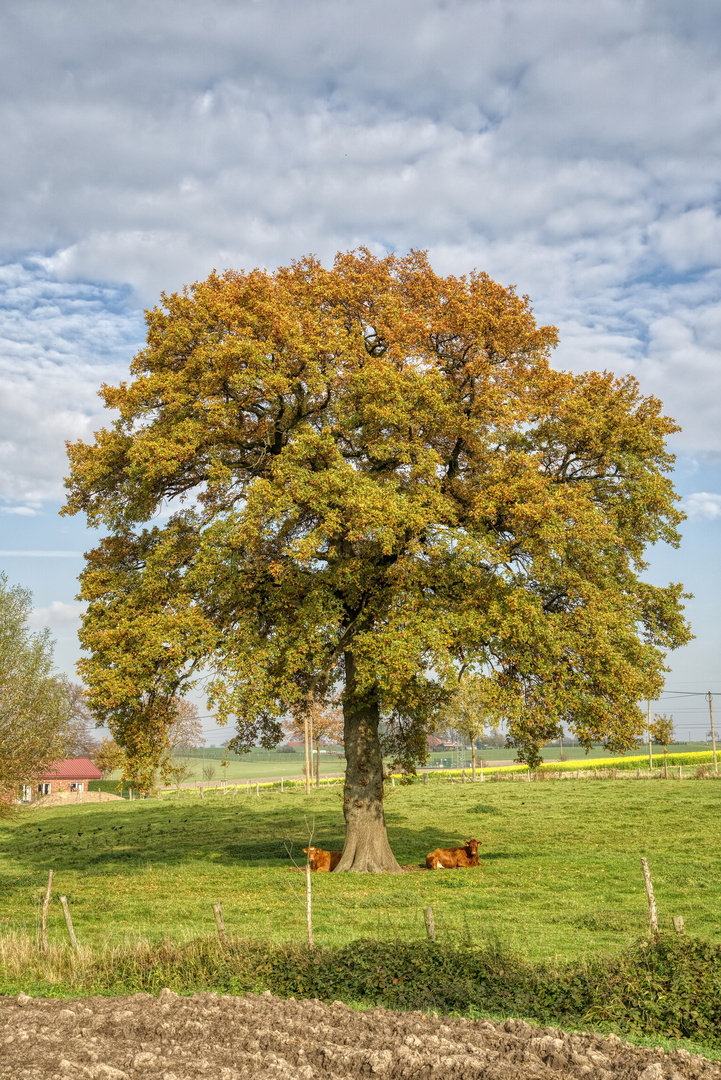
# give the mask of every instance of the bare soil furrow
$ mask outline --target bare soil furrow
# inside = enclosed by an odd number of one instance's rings
[[[98,997],[68,1001],[36,999],[21,994],[16,998],[0,998],[0,1077],[12,1080],[195,1080],[202,1077],[217,1080],[346,1080],[379,1077],[390,1080],[537,1080],[559,1076],[602,1080],[721,1080],[721,1066],[681,1050],[671,1052],[633,1047],[612,1035],[570,1034],[550,1028],[537,1028],[516,1020],[497,1022],[445,1018],[416,1012],[398,1013],[379,1008],[360,1013],[339,1002],[281,1000],[268,993],[238,997],[205,993],[183,998],[166,989],[156,998],[145,993],[123,998]]]

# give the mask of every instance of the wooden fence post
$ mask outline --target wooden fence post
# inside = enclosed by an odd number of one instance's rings
[[[657,912],[650,872],[646,858],[642,856],[641,860],[649,908],[649,921],[650,933],[654,936],[658,934],[658,927]]]
[[[427,785],[428,780],[428,776],[427,772],[423,772],[423,785]]]
[[[259,782],[256,782],[256,796],[260,797],[259,796]]]
[[[42,951],[45,952],[48,950],[47,928],[47,916],[51,895],[53,875],[52,868],[49,873],[47,888],[42,908],[41,931],[41,943]]]
[[[682,767],[680,764],[678,767],[678,777],[680,781],[682,778]]]
[[[212,904],[215,920],[216,928],[220,942],[223,947],[228,947],[228,942],[222,910],[222,903],[216,902]]]
[[[285,792],[284,791],[284,779],[285,778],[281,777],[281,793]]]
[[[435,943],[435,931],[433,910],[431,906],[424,907],[424,918],[428,940]]]
[[[78,946],[71,918],[67,897],[63,895],[59,898],[62,906],[71,945],[75,950]]]

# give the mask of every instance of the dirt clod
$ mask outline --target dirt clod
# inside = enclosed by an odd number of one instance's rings
[[[281,1000],[267,993],[240,997],[200,993],[186,999],[165,988],[156,998],[144,993],[124,998],[99,997],[69,1001],[35,999],[21,993],[15,998],[0,998],[0,1078],[8,1080],[174,1080],[351,1080],[377,1077],[386,1080],[548,1080],[561,1076],[589,1080],[721,1080],[721,1066],[686,1052],[632,1047],[614,1036],[567,1034],[552,1028],[536,1028],[517,1020],[499,1022],[452,1019],[413,1012],[400,1014],[379,1008],[359,1013],[337,1002]]]

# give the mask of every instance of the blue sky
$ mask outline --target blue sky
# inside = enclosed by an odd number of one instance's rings
[[[87,438],[104,422],[96,392],[101,382],[121,379],[143,338],[142,307],[215,268],[275,267],[312,251],[328,262],[336,251],[364,244],[378,253],[427,247],[438,271],[457,274],[476,267],[530,295],[539,320],[560,326],[557,366],[633,373],[683,426],[671,445],[678,456],[675,481],[689,515],[680,550],[651,551],[649,575],[654,581],[681,580],[695,595],[688,608],[697,640],[669,658],[668,689],[721,692],[719,617],[721,502],[721,8],[712,0],[410,0],[159,0],[155,3],[57,0],[5,0],[0,13],[0,426],[0,569],[34,591],[35,624],[52,626],[59,666],[70,674],[78,654],[76,580],[89,539],[78,519],[60,519],[65,439]],[[704,701],[669,697],[662,707],[674,713],[679,733],[706,731]]]

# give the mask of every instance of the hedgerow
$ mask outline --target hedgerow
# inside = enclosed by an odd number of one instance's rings
[[[608,1024],[630,1035],[691,1039],[721,1049],[721,947],[692,938],[663,935],[654,940],[641,941],[620,956],[559,964],[527,961],[496,944],[477,946],[449,943],[360,941],[341,948],[307,948],[234,941],[224,949],[213,938],[196,939],[183,945],[168,941],[77,952],[58,946],[43,955],[26,942],[22,950],[15,949],[23,970],[13,963],[13,950],[3,938],[4,973],[0,993],[17,993],[19,989],[49,996],[157,992],[165,986],[185,994],[207,989],[227,993],[260,992],[267,989],[278,995],[427,1011],[515,1015],[568,1028]]]

